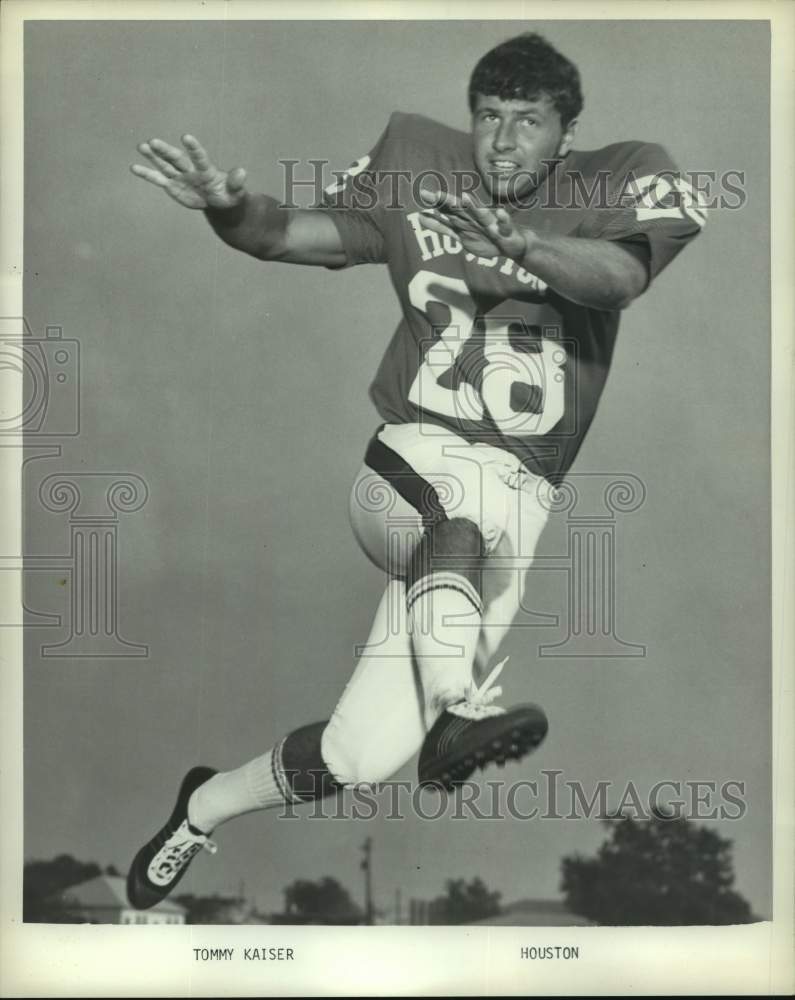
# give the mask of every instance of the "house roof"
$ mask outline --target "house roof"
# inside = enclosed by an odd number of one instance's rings
[[[126,894],[126,880],[120,876],[101,875],[65,889],[60,894],[62,900],[85,908],[89,907],[119,909],[127,909],[131,907]],[[170,900],[163,900],[151,908],[154,912],[185,913],[185,907]]]
[[[523,899],[504,906],[499,914],[473,923],[472,926],[589,926],[592,922],[569,911],[561,900],[547,899]]]

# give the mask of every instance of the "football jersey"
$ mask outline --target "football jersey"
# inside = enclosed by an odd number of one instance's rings
[[[457,238],[436,234],[426,226],[417,192],[420,186],[460,190],[462,176],[476,177],[471,136],[420,116],[395,113],[374,148],[325,190],[325,208],[339,232],[348,265],[386,263],[403,313],[370,388],[371,399],[385,423],[421,423],[426,434],[445,427],[471,442],[484,442],[511,452],[531,471],[559,483],[572,463],[593,418],[607,376],[619,326],[620,311],[581,306],[562,297],[535,275],[507,257],[479,257],[465,251]],[[620,241],[643,259],[652,280],[704,225],[704,211],[662,147],[640,142],[620,142],[595,151],[572,151],[556,162],[532,196],[510,209],[516,223],[539,233]]]

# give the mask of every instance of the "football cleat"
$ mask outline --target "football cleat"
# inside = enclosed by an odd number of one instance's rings
[[[127,876],[127,893],[130,904],[137,909],[148,909],[167,897],[183,876],[195,855],[202,849],[214,854],[218,848],[208,836],[190,825],[188,821],[188,802],[193,791],[218,772],[208,767],[195,767],[188,772],[181,784],[174,809],[166,824],[136,854]]]
[[[507,760],[519,760],[535,749],[545,737],[549,725],[542,709],[534,705],[520,706],[508,711],[492,703],[502,692],[501,687],[491,688],[492,684],[503,668],[507,658],[496,666],[479,690],[472,685],[466,698],[447,707],[427,734],[420,753],[418,771],[420,786],[433,785],[448,791],[469,778],[476,769],[481,769],[493,762],[503,767]]]

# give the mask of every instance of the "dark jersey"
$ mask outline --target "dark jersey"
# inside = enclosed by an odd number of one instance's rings
[[[326,193],[327,208],[339,231],[348,264],[387,263],[403,314],[369,390],[381,418],[388,423],[421,422],[429,435],[440,425],[471,441],[489,443],[517,455],[529,469],[555,482],[562,479],[575,457],[593,417],[609,370],[619,324],[619,312],[587,308],[562,298],[536,276],[506,257],[480,258],[464,251],[459,239],[438,235],[425,226],[417,193],[419,186],[443,186],[453,194],[477,180],[470,136],[419,116],[396,113],[371,153],[355,163]],[[573,151],[557,163],[526,203],[512,210],[516,222],[539,233],[620,241],[644,260],[652,280],[703,226],[704,213],[662,147],[640,142],[621,142],[596,151]]]

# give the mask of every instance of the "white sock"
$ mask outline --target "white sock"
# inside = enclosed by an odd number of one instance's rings
[[[282,741],[271,750],[234,770],[216,774],[193,792],[188,803],[188,818],[190,825],[206,834],[210,833],[217,827],[231,819],[253,811],[276,807],[288,801],[298,801],[292,796],[283,768],[281,757]]]
[[[431,728],[441,712],[449,705],[464,698],[470,689],[472,681],[472,669],[482,622],[482,604],[475,588],[464,577],[449,572],[428,574],[414,583],[407,595],[408,620],[414,653],[422,683],[425,702],[425,720],[427,728]]]

